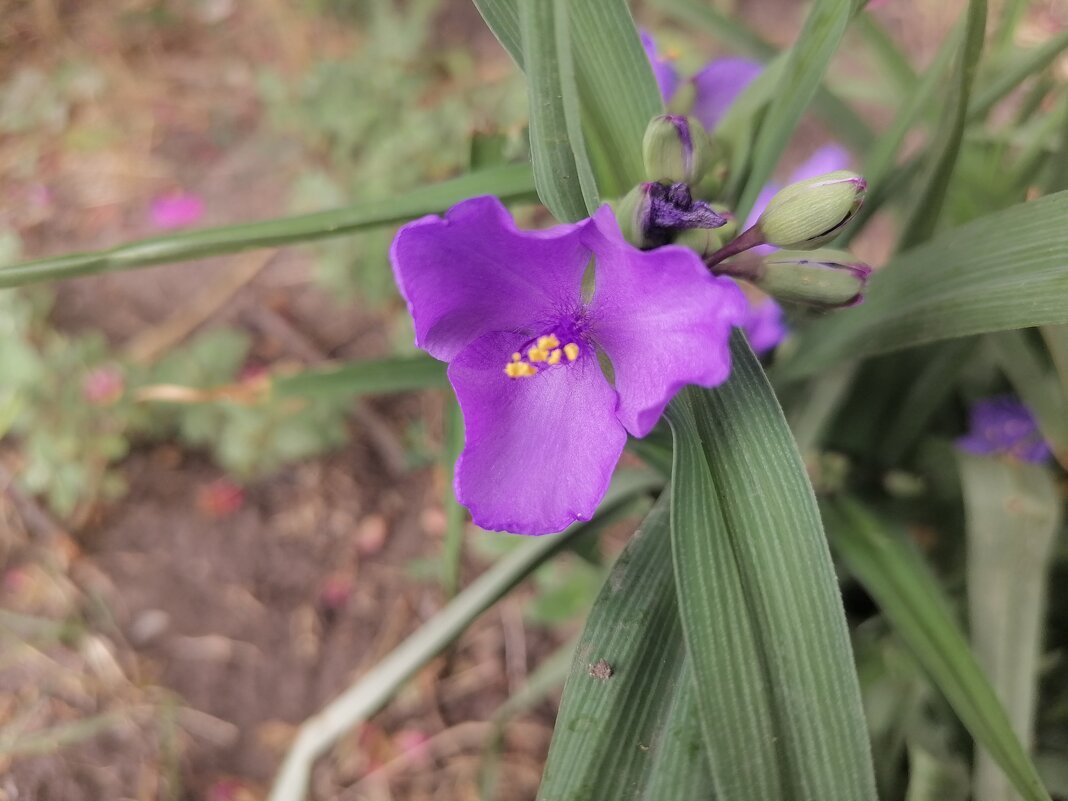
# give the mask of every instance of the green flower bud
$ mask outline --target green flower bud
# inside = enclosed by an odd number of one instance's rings
[[[789,185],[774,195],[757,223],[766,243],[780,247],[806,250],[818,247],[836,237],[863,203],[867,185],[862,177],[850,171],[839,171]]]
[[[698,121],[693,118],[676,115],[661,115],[652,119],[647,127],[643,141],[643,156],[647,180],[656,182],[696,184],[704,175],[710,164],[710,146],[707,133]]]
[[[751,280],[760,289],[780,300],[833,308],[854,305],[862,302],[864,290],[872,269],[859,261],[851,254],[840,250],[822,249],[811,251],[779,251],[765,257]]]

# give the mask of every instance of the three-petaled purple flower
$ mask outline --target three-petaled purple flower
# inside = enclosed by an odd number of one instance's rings
[[[481,196],[456,205],[442,218],[429,215],[400,229],[390,251],[396,279],[414,321],[417,345],[450,365],[447,372],[464,416],[466,444],[455,469],[455,495],[482,528],[529,534],[557,532],[576,521],[589,519],[603,496],[629,433],[640,438],[651,430],[674,394],[687,383],[711,387],[724,381],[730,373],[729,333],[743,318],[747,302],[732,280],[712,276],[693,251],[675,245],[642,252],[625,241],[607,205],[586,220],[537,231],[520,231],[498,199]],[[595,268],[592,294],[583,291],[590,262]]]
[[[1007,455],[1024,462],[1039,463],[1048,459],[1052,454],[1049,444],[1045,441],[1031,412],[1023,403],[1010,396],[1001,396],[978,401],[972,406],[970,416],[970,431],[967,435],[957,440],[957,445],[964,451],[977,455]]]

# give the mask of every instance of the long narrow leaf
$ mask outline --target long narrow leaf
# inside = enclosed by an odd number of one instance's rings
[[[378,360],[326,365],[287,375],[280,375],[272,379],[271,392],[278,397],[348,395],[380,394],[448,386],[444,364],[425,355]]]
[[[968,119],[973,122],[981,120],[1001,100],[1027,78],[1049,66],[1068,46],[1068,28],[1057,34],[1041,45],[1030,49],[1007,65],[992,74],[989,81],[985,81],[981,90],[976,95],[968,110]]]
[[[698,689],[698,703],[717,794],[724,799],[768,800],[811,798],[823,801],[875,799],[874,778],[858,685],[840,596],[811,485],[779,405],[759,365],[739,333],[732,341],[733,369],[729,382],[713,391],[685,390],[669,410],[677,448],[672,487],[672,539],[680,615]]]
[[[572,64],[567,6],[563,0],[521,3],[519,16],[530,107],[530,141],[535,180],[541,200],[559,220],[570,221],[581,219],[594,211],[598,205],[597,192],[579,120],[578,90]]]
[[[713,796],[694,703],[694,687],[685,655],[672,572],[668,494],[664,494],[621,554],[592,609],[577,648],[561,704],[539,795],[543,801],[662,801],[666,799],[711,800]]]
[[[778,48],[743,23],[704,0],[654,0],[654,5],[685,22],[714,36],[730,49],[763,62],[770,62],[779,55]],[[812,111],[834,131],[837,138],[859,152],[867,151],[875,137],[865,121],[837,95],[821,84],[812,101]]]
[[[38,282],[131,269],[232,253],[250,249],[288,245],[345,235],[365,228],[404,221],[422,215],[440,212],[468,197],[492,193],[506,201],[535,200],[533,177],[529,165],[510,165],[468,174],[434,185],[415,190],[399,197],[365,201],[347,208],[233,226],[196,230],[128,243],[108,250],[46,258],[0,269],[0,289]]]
[[[795,43],[789,53],[775,93],[754,145],[751,171],[744,191],[735,210],[739,219],[745,219],[752,208],[758,194],[770,178],[787,143],[793,134],[804,111],[815,94],[826,70],[844,34],[852,12],[852,0],[816,0]]]
[[[625,0],[572,0],[567,4],[570,14],[570,35],[585,136],[591,159],[598,169],[598,187],[603,197],[619,196],[644,179],[641,155],[641,141],[649,119],[662,111],[660,95]],[[473,0],[490,28],[520,66],[526,68],[519,22],[520,0]]]
[[[956,165],[965,128],[969,100],[984,41],[987,12],[987,0],[970,0],[966,16],[963,44],[955,73],[953,86],[934,140],[930,148],[926,165],[926,179],[921,190],[911,204],[912,211],[901,235],[901,242],[912,245],[919,244],[929,239],[936,229],[954,169]]]
[[[1068,323],[1068,227],[1063,224],[1068,212],[1068,191],[1021,204],[944,233],[924,246],[904,252],[873,275],[863,305],[833,314],[811,326],[799,339],[795,357],[783,365],[779,374],[783,379],[802,377],[837,363],[939,340],[1036,325]]]
[[[961,453],[959,461],[966,516],[968,596],[972,643],[977,657],[1004,707],[1016,735],[1028,749],[1033,741],[1047,581],[1054,540],[1059,527],[1061,501],[1053,474],[1043,466]],[[978,801],[1002,801],[1013,796],[1011,782],[984,750],[976,757],[974,797]]]
[[[853,500],[841,499],[824,508],[824,516],[833,545],[850,571],[873,597],[892,626],[928,673],[974,738],[990,752],[1013,781],[1016,788],[1027,801],[1050,801],[1034,766],[1013,731],[1005,712],[969,648],[937,581],[915,551],[901,536],[888,534],[869,512]]]

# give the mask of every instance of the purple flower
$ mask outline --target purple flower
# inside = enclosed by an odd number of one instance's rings
[[[1025,462],[1039,463],[1049,458],[1052,454],[1049,444],[1044,440],[1030,411],[1024,404],[1009,395],[977,401],[972,407],[970,417],[970,433],[957,440],[957,446],[966,452],[977,455],[1006,455]]]
[[[759,74],[763,68],[758,62],[741,58],[722,58],[711,61],[690,79],[695,91],[692,113],[708,131],[712,131],[735,100]]]
[[[607,205],[590,219],[539,231],[520,231],[497,198],[479,197],[459,203],[442,218],[429,216],[403,226],[390,251],[396,279],[414,321],[417,345],[450,365],[447,372],[464,416],[466,443],[456,467],[455,493],[482,528],[533,534],[555,532],[578,520],[589,520],[604,493],[629,433],[640,438],[650,432],[673,395],[687,383],[713,387],[726,379],[730,370],[728,334],[744,317],[745,299],[732,280],[712,276],[692,250],[670,246],[643,252],[626,243]],[[595,258],[595,290],[590,298],[583,294],[583,277]],[[602,370],[601,355],[610,360],[611,383]]]
[[[769,353],[785,339],[789,332],[784,320],[784,313],[782,307],[770,297],[759,300],[750,300],[742,327],[753,350],[759,357]]]
[[[172,229],[184,227],[197,223],[203,215],[204,203],[200,196],[181,191],[177,191],[160,196],[154,199],[151,205],[150,214],[153,225],[163,229]]]
[[[669,102],[677,90],[679,82],[679,77],[672,64],[670,59],[660,55],[654,39],[648,32],[642,31],[640,37],[665,104]]]

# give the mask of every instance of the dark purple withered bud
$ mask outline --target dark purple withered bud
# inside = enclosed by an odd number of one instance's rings
[[[672,243],[678,233],[686,230],[702,228],[719,228],[727,223],[728,219],[718,213],[706,201],[694,200],[687,185],[680,183],[671,185],[649,182],[638,185],[620,201],[616,208],[617,217],[624,235],[631,243],[643,249],[649,249]]]

